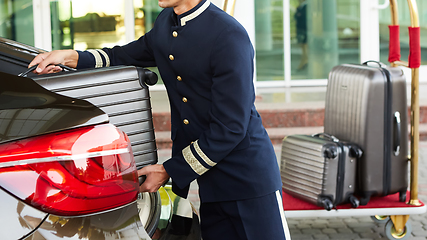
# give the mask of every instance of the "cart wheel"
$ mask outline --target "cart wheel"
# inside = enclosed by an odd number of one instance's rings
[[[412,227],[410,222],[409,221],[406,223],[404,228],[402,232],[397,232],[392,221],[390,220],[386,223],[385,228],[385,233],[388,239],[391,240],[400,239],[402,240],[411,238]]]
[[[385,215],[386,216],[378,215],[373,215],[375,216],[371,216],[371,219],[376,223],[383,224],[384,222],[384,224],[388,222],[390,220],[389,216]]]

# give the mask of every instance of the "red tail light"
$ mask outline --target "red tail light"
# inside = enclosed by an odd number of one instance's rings
[[[125,133],[110,124],[87,127],[50,134],[17,141],[0,145],[0,187],[4,189],[28,204],[49,213],[65,216],[83,215],[110,209],[130,203],[137,198],[138,190],[138,183],[137,172],[131,149],[129,140]]]

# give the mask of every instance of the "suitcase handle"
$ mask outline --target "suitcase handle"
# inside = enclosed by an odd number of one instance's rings
[[[17,75],[23,77],[27,77],[27,74],[33,71],[37,68],[38,64],[34,65],[29,68],[25,71]],[[76,71],[76,69],[60,64],[55,65],[58,66],[68,71]]]
[[[334,142],[339,142],[339,139],[334,136],[330,135],[326,133],[319,133],[311,135],[314,137],[322,138],[330,140]]]
[[[394,129],[395,127],[394,135],[395,133],[394,140],[394,146],[393,148],[395,157],[396,156],[398,156],[400,152],[400,148],[401,132],[401,121],[400,114],[399,112],[395,112],[394,115]]]
[[[361,64],[367,66],[368,66],[368,63],[374,63],[378,64],[378,67],[382,68],[386,66],[386,65],[378,61],[372,60],[367,60],[369,61],[365,61],[365,62]]]

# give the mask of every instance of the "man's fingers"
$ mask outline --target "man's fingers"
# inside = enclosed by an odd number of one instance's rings
[[[33,60],[28,66],[32,66],[38,64],[38,66],[35,70],[35,73],[41,74],[42,73],[46,73],[57,72],[61,70],[61,68],[57,67],[51,67],[51,65],[56,65],[64,62],[64,59],[67,55],[65,51],[59,51],[55,50],[55,51],[43,53],[36,56]]]
[[[74,50],[53,50],[55,51],[42,53],[36,56],[33,60],[28,67],[30,67],[38,64],[38,66],[33,73],[40,74],[62,71],[60,67],[55,68],[53,67],[51,68],[47,66],[62,64],[74,68],[77,66],[78,58],[78,52]]]
[[[156,164],[154,165],[150,165],[138,170],[138,176],[146,175],[146,178],[144,182],[144,183],[140,185],[140,191],[143,192],[156,192],[168,179],[169,181],[169,176],[165,170],[163,166],[163,165]]]
[[[53,73],[58,72],[58,70],[56,66],[54,65],[50,65],[46,67],[43,71],[43,73]]]
[[[158,185],[156,180],[152,177],[148,177],[147,175],[147,177],[143,183],[144,184],[141,184],[139,188],[140,192],[155,192],[159,189],[161,185]]]
[[[46,52],[48,53],[43,53],[36,56],[30,63],[28,67],[30,68],[31,67],[38,64],[38,66],[36,70],[33,72],[38,73],[42,73],[44,69],[46,66],[47,65],[42,63],[50,54],[50,52]]]
[[[38,64],[44,60],[46,54],[49,54],[47,53],[40,53],[42,54],[38,54],[30,63],[28,67],[31,67],[37,64]]]
[[[37,67],[37,68],[34,72],[37,74],[44,74],[55,73],[59,71],[56,67],[55,65],[50,65],[48,66],[44,67],[46,68],[41,67]]]
[[[36,73],[49,73],[49,71],[53,70],[55,66],[54,65],[59,63],[61,62],[54,58],[53,54],[48,54],[45,59],[39,63],[39,64],[36,70]]]
[[[44,71],[44,72],[51,73],[56,73],[62,71],[62,68],[58,66],[54,65],[50,65],[46,67]]]
[[[152,193],[157,191],[159,189],[154,186],[155,185],[150,184],[146,181],[139,187],[140,192],[148,192]]]
[[[138,176],[145,175],[147,175],[149,172],[149,167],[151,166],[147,166],[145,167],[144,167],[138,170],[137,173],[138,171]]]

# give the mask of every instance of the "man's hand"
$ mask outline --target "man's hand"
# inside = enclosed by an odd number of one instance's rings
[[[38,66],[34,73],[41,74],[57,72],[63,69],[54,65],[60,64],[74,68],[77,66],[78,59],[78,55],[77,51],[73,50],[56,50],[50,52],[42,53],[36,56],[29,65],[28,67],[38,64]]]
[[[158,164],[154,165],[150,165],[138,170],[138,176],[144,175],[146,176],[146,180],[144,182],[140,187],[140,192],[155,192],[163,185],[167,182],[170,177],[169,175],[161,164]]]

